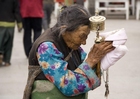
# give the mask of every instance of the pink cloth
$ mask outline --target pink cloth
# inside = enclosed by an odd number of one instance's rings
[[[127,40],[127,36],[125,32],[125,29],[123,28],[121,29],[109,32],[104,33],[100,33],[100,37],[101,36],[105,37],[105,41],[113,41],[113,46],[116,47],[114,50],[108,53],[107,52],[107,56],[106,54],[101,61],[101,67],[103,70],[107,70],[110,66],[114,65],[117,61],[125,55],[128,50],[126,46],[125,45],[125,44]]]

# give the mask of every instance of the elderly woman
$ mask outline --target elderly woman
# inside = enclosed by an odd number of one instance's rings
[[[45,31],[36,41],[33,45],[33,46],[30,52],[29,59],[29,70],[28,83],[27,83],[24,95],[24,99],[87,99],[87,92],[96,88],[99,86],[101,82],[96,73],[96,65],[102,58],[104,56],[109,52],[113,50],[112,42],[103,42],[98,44],[94,44],[91,48],[90,52],[88,54],[86,59],[85,60],[86,54],[80,46],[81,46],[81,44],[85,45],[86,44],[86,40],[90,32],[90,23],[89,18],[90,16],[88,12],[81,6],[75,5],[73,5],[68,7],[63,7],[61,12],[58,18],[57,22],[55,26]]]

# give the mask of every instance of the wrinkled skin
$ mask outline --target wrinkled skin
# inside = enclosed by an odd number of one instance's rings
[[[76,50],[82,45],[80,44],[85,45],[86,44],[86,40],[90,32],[90,28],[89,30],[88,26],[80,26],[78,29],[72,32],[67,32],[63,34],[62,35],[64,40],[69,48]]]
[[[88,54],[88,56],[86,60],[86,62],[92,67],[90,68],[94,68],[95,65],[109,52],[115,49],[116,48],[112,46],[112,42],[100,42],[102,43],[94,44],[93,46]]]
[[[68,47],[74,50],[78,49],[82,43],[84,45],[86,44],[86,40],[90,32],[90,30],[88,26],[78,26],[80,27],[76,30],[72,32],[64,32],[66,33],[62,34],[63,38],[66,43]],[[115,49],[112,45],[112,44],[111,40],[110,42],[103,42],[96,44],[94,44],[90,50],[90,53],[89,51],[88,56],[86,60],[85,61],[89,64],[91,68],[94,68],[97,63],[109,52]]]

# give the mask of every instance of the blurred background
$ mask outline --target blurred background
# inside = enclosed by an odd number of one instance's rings
[[[105,30],[102,32],[112,31],[118,29],[124,28],[128,37],[126,44],[128,51],[125,56],[118,61],[112,66],[110,67],[109,72],[109,87],[110,93],[108,99],[140,99],[140,90],[139,92],[140,86],[140,43],[139,45],[140,39],[140,0],[85,0],[84,3],[85,8],[93,15],[95,14],[95,10],[98,9],[101,15],[105,16],[107,18],[105,22]],[[0,67],[0,99],[22,99],[24,89],[26,84],[28,72],[28,60],[25,55],[23,47],[23,30],[20,32],[17,31],[17,27],[15,27],[14,43],[13,47],[11,63],[12,63],[11,66]],[[107,99],[104,97],[105,89],[105,84],[102,78],[102,83],[100,87],[94,90],[89,92],[89,94],[88,99]],[[56,22],[57,15],[59,14],[60,8],[64,2],[63,0],[55,0],[54,9],[51,15],[51,20],[50,27],[54,25]],[[87,43],[86,45],[82,46],[86,52],[89,52],[90,47],[94,44],[94,40],[96,33],[91,31],[90,35],[88,36]]]

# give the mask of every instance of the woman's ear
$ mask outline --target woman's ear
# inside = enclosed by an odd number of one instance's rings
[[[64,25],[60,27],[60,34],[64,35],[66,31],[66,27],[68,26]]]
[[[62,30],[68,26],[64,25],[60,27],[61,29]]]

